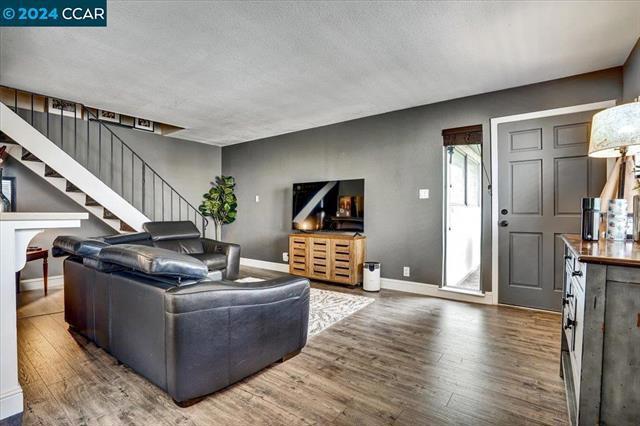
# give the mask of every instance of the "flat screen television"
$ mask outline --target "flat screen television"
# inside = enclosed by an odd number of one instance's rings
[[[302,183],[294,183],[293,188],[292,229],[303,231],[327,231],[364,232],[364,179],[355,179],[353,180],[340,180]]]

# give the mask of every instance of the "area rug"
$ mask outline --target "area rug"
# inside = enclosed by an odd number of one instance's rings
[[[373,298],[320,289],[310,288],[310,307],[308,336],[311,337],[317,334],[374,302]],[[253,277],[247,277],[235,281],[240,283],[257,282],[265,280]]]

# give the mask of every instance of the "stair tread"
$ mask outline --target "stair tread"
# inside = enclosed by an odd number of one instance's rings
[[[47,165],[45,163],[45,176],[48,177],[56,177],[63,178],[63,176]]]
[[[107,219],[120,219],[110,211],[108,209],[104,208],[103,215],[104,218]]]
[[[68,192],[84,192],[82,191],[74,185],[71,182],[67,181],[66,190]],[[87,198],[89,198],[88,196]]]
[[[16,142],[10,137],[4,133],[2,132],[0,132],[0,142],[3,143],[15,144]]]
[[[101,206],[99,203],[88,195],[86,197],[85,205],[88,206]]]
[[[35,161],[42,162],[42,160],[41,160],[29,151],[27,149],[23,148],[21,159],[24,161]]]
[[[120,225],[121,223],[120,230],[124,233],[129,233],[136,232],[136,230],[131,227],[121,220],[120,221]]]

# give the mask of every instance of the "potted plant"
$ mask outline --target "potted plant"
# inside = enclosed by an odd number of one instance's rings
[[[221,242],[221,238],[222,225],[234,222],[237,215],[237,199],[234,193],[235,180],[232,176],[216,176],[214,182],[211,182],[211,187],[209,191],[203,195],[203,200],[199,207],[200,214],[212,218],[215,226],[215,239]]]

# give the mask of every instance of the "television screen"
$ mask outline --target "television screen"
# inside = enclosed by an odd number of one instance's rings
[[[364,179],[356,179],[354,180],[341,180],[301,183],[293,184],[292,229],[306,231],[341,231],[364,232]]]

